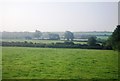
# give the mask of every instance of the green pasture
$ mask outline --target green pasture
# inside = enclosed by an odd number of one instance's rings
[[[96,50],[80,49],[76,49],[50,48],[35,48],[17,47],[2,47],[2,78],[5,79],[117,79],[118,77],[118,54],[116,51],[108,50]]]

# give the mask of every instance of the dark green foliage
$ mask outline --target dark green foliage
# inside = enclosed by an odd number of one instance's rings
[[[106,50],[106,48],[109,49],[114,49],[112,47],[111,36],[108,38],[109,39],[103,42],[102,43],[103,46]]]
[[[65,41],[64,44],[73,45],[74,45],[74,42],[70,41]]]
[[[67,41],[71,40],[72,42],[74,38],[74,34],[72,32],[68,31],[66,31],[65,34],[65,39],[67,39]]]
[[[109,44],[107,45],[112,46],[113,49],[116,50],[120,51],[120,25],[118,25],[116,29],[114,31],[111,36],[108,40],[108,41]]]
[[[107,41],[105,39],[97,38],[97,43],[105,43]]]
[[[89,37],[88,41],[88,45],[92,46],[96,46],[96,41],[97,43],[96,37],[92,37],[94,36],[90,37]]]
[[[112,50],[112,47],[110,41],[110,37],[109,40],[102,39],[98,38],[97,40],[97,44],[95,45],[99,45],[98,44],[102,46],[104,50],[105,49]]]
[[[60,42],[47,44],[43,43],[34,43],[25,41],[23,42],[2,42],[2,46],[11,46],[24,47],[36,47],[49,48],[75,48],[88,49],[108,49],[106,48],[105,48],[102,46],[98,44],[97,46],[97,44],[94,46],[90,46],[86,44],[74,44],[74,43],[69,41],[62,43]]]

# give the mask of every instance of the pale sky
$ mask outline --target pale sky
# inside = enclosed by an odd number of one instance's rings
[[[25,0],[18,1],[18,2],[14,0],[10,1],[5,0],[1,5],[0,3],[0,20],[0,31],[35,31],[36,29],[42,31],[42,32],[47,31],[67,31],[65,30],[74,31],[113,31],[118,23],[118,2],[86,2],[77,2],[78,1],[74,2],[56,2],[53,0],[52,2],[48,2],[45,0],[47,2],[42,2],[35,0],[29,0],[31,1]]]

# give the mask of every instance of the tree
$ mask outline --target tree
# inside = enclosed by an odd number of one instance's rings
[[[72,42],[74,38],[74,34],[72,32],[68,31],[65,32],[65,37],[67,40],[68,41],[71,39]]]
[[[54,40],[60,40],[60,38],[58,34],[49,34],[49,39]]]
[[[116,50],[120,51],[120,25],[118,25],[116,29],[114,31],[109,39],[109,44],[113,46],[111,47],[115,50]]]
[[[97,37],[92,36],[88,38],[88,45],[93,46],[95,46],[97,41],[96,38]]]
[[[36,30],[34,34],[34,37],[38,39],[42,36],[42,33],[38,30]]]

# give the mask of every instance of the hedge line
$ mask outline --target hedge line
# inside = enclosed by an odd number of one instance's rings
[[[110,47],[106,47],[98,44],[94,46],[90,46],[86,44],[74,44],[73,42],[69,42],[59,43],[60,42],[56,43],[47,44],[43,43],[35,43],[24,41],[26,42],[2,42],[1,41],[0,46],[10,46],[15,47],[13,46],[20,47],[36,47],[49,48],[75,48],[88,49],[105,49],[112,50],[112,48]]]

